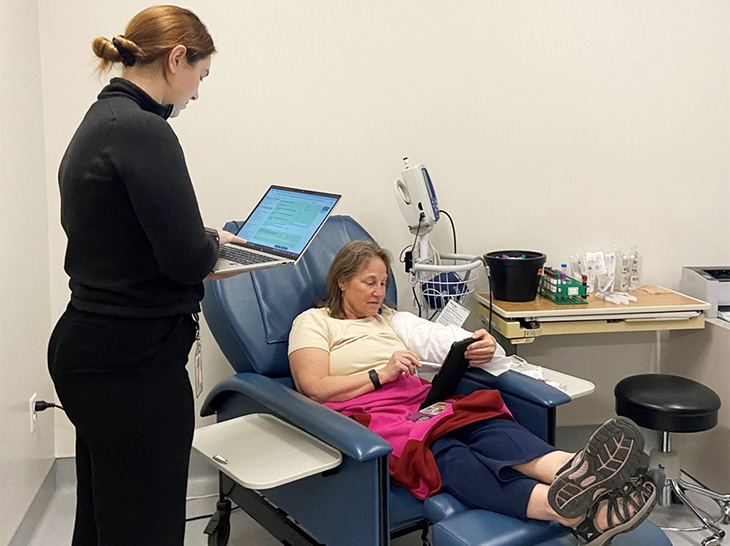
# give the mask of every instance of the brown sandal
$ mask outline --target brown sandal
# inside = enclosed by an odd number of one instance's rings
[[[609,544],[615,536],[632,530],[645,520],[657,502],[657,482],[660,477],[646,475],[634,478],[619,488],[605,492],[597,498],[582,521],[573,529],[573,533],[577,536],[581,545],[602,546]],[[607,506],[607,529],[602,531],[598,529],[596,522],[598,511],[603,506]]]

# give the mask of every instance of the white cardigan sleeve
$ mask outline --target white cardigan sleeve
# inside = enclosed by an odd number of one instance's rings
[[[443,363],[452,343],[472,336],[472,332],[453,325],[447,326],[429,321],[407,312],[397,312],[393,319],[393,327],[397,336],[404,342],[408,349],[417,354],[420,360],[437,364]],[[511,359],[507,357],[503,348],[498,343],[494,356],[490,362],[477,366],[496,376],[510,369]]]

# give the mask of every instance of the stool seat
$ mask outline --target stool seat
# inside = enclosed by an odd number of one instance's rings
[[[716,425],[721,401],[717,394],[711,389],[691,379],[667,374],[640,374],[623,379],[614,388],[617,414],[631,419],[640,426],[654,430],[666,432],[697,432],[710,429]]]

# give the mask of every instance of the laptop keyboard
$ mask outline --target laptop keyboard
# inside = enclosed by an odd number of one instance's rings
[[[277,261],[279,260],[273,257],[255,253],[244,249],[233,246],[221,246],[219,250],[219,257],[224,259],[244,265],[248,265]]]

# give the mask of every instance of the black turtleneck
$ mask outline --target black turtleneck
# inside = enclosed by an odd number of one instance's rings
[[[68,238],[65,267],[70,279],[73,306],[80,310],[113,315],[136,317],[156,317],[198,311],[203,292],[202,280],[211,270],[217,259],[218,245],[204,230],[193,188],[179,141],[167,121],[173,106],[159,104],[141,89],[127,80],[115,78],[102,91],[87,113],[68,146],[60,166],[61,221]]]

